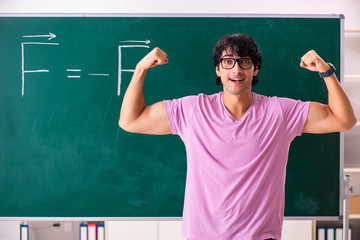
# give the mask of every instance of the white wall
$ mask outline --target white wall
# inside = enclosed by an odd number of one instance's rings
[[[19,223],[16,221],[0,221],[0,240],[16,240],[19,238],[20,234]]]
[[[360,5],[358,0],[321,0],[317,1],[311,0],[294,1],[278,0],[266,1],[268,0],[253,0],[249,1],[233,0],[229,0],[222,2],[218,0],[201,0],[197,1],[189,0],[176,1],[168,0],[153,0],[149,1],[143,0],[103,0],[99,1],[91,0],[88,1],[84,0],[23,0],[0,0],[0,12],[3,13],[268,13],[272,14],[280,13],[293,14],[291,13],[312,14],[320,14],[342,13],[347,17],[346,28],[360,28]]]
[[[102,0],[95,1],[83,0],[0,0],[0,13],[114,13],[237,13],[248,13],[253,14],[257,13],[280,14],[320,14],[341,13],[345,15],[345,29],[360,29],[360,0],[321,0],[317,1],[311,0],[292,1],[286,0],[249,0],[245,1],[237,0],[229,0],[222,2],[218,0],[183,0],[179,1],[163,0]],[[159,223],[153,222],[140,224],[128,223],[110,222],[107,229],[114,229],[109,232],[108,240],[117,239],[155,239],[182,239],[180,235],[180,224],[176,222]],[[345,38],[345,75],[360,75],[360,33],[346,33]],[[345,166],[360,166],[359,160],[360,152],[360,126],[356,126],[353,130],[345,134]],[[309,230],[312,226],[309,221],[292,222],[285,222],[283,235],[285,240],[292,240],[299,239],[310,240]],[[354,78],[350,77],[346,78],[345,88],[353,104],[358,119],[360,119],[360,78]],[[14,234],[14,226],[18,222],[0,222],[0,240],[17,240],[18,233]],[[142,233],[138,238],[130,238],[135,235]]]

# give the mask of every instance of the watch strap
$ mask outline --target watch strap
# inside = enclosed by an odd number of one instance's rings
[[[319,72],[320,77],[325,78],[331,76],[335,71],[336,70],[333,64],[329,63],[326,63],[330,66],[330,70],[324,73],[321,73]]]

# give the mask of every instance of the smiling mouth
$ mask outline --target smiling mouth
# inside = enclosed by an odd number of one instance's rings
[[[244,78],[229,78],[231,81],[236,82],[240,82],[244,80]]]

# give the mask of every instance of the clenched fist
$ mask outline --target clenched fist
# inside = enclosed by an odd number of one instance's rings
[[[137,67],[139,67],[146,70],[160,65],[166,64],[168,63],[167,54],[159,48],[157,47],[150,52],[138,63]]]
[[[301,58],[301,61],[300,66],[307,69],[311,71],[314,71],[322,73],[326,72],[330,70],[330,66],[313,50],[312,50],[308,52]]]

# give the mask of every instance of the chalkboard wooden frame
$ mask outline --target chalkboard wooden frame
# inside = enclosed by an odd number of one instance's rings
[[[91,18],[102,17],[100,18],[119,17],[133,18],[141,17],[150,18],[154,17],[169,18],[267,18],[271,19],[282,18],[295,18],[300,19],[304,18],[325,19],[340,19],[340,57],[338,65],[340,65],[340,70],[339,74],[341,83],[343,83],[343,31],[344,25],[343,21],[344,19],[343,15],[272,15],[264,14],[266,15],[258,14],[254,15],[248,14],[244,15],[238,14],[1,14],[0,18],[25,17],[39,17],[43,18],[48,17],[63,17],[68,18],[72,17],[81,18]],[[70,217],[66,216],[33,216],[16,215],[14,216],[7,216],[9,215],[0,216],[0,218],[5,220],[28,219],[38,219],[36,220],[60,218],[66,220],[68,219],[73,220],[133,220],[154,219],[158,220],[165,219],[169,220],[180,219],[180,216],[170,217],[144,217],[140,216],[120,217],[98,216],[93,216],[89,217],[85,216],[74,216]],[[285,216],[285,219],[337,219],[342,217],[342,201],[341,197],[344,189],[342,184],[344,163],[343,152],[343,135],[341,132],[339,135],[340,140],[339,153],[339,177],[339,210],[337,216]]]

